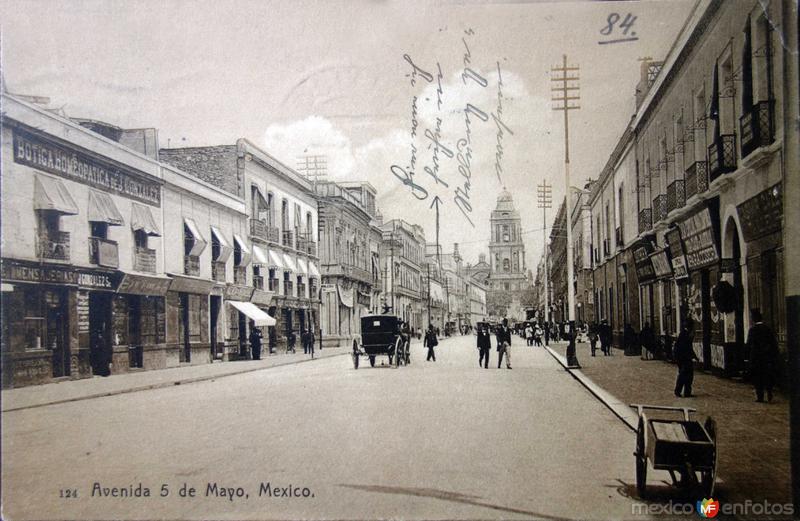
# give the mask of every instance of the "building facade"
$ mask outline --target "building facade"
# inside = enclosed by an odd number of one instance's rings
[[[423,306],[427,314],[427,304],[423,305],[422,295],[423,277],[422,271],[425,260],[425,238],[423,229],[417,225],[413,225],[401,219],[384,222],[381,228],[383,233],[380,257],[382,265],[381,269],[385,283],[384,294],[384,305],[391,308],[391,312],[410,324],[415,329],[423,328]]]
[[[322,278],[321,306],[322,314],[320,322],[323,346],[349,345],[355,335],[360,334],[360,317],[377,311],[378,303],[375,288],[380,286],[380,271],[378,254],[380,243],[380,235],[372,234],[376,216],[375,191],[368,183],[347,187],[331,182],[318,182],[315,186],[319,210],[320,244],[320,263]],[[370,199],[372,204],[363,204]]]

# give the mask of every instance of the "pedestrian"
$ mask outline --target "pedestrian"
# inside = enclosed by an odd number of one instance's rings
[[[636,352],[640,351],[636,333],[630,323],[626,323],[624,327],[623,339],[624,349],[626,355],[633,355],[640,354]]]
[[[251,331],[249,337],[249,341],[251,346],[252,360],[260,360],[262,343],[262,339],[263,335],[259,328],[256,327],[254,321],[250,321],[250,327]]]
[[[526,337],[528,346],[532,346],[534,343],[534,334],[532,326],[529,323],[526,327],[525,332]]]
[[[301,343],[303,347],[303,350],[304,354],[308,354],[309,349],[308,342],[308,330],[306,329],[302,329],[301,332]]]
[[[510,360],[511,350],[511,332],[508,326],[508,319],[504,318],[501,325],[498,329],[496,334],[497,340],[498,362],[498,369],[501,367],[504,354],[506,358],[506,366],[508,369],[512,369]]]
[[[287,333],[287,344],[286,353],[288,354],[289,351],[293,352],[291,353],[296,353],[296,337],[295,333],[291,330]]]
[[[604,356],[608,356],[608,348],[609,350],[608,342],[608,338],[606,329],[607,325],[607,321],[602,319],[598,329],[598,338],[600,342],[600,348],[604,355]]]
[[[693,345],[694,324],[691,319],[687,319],[682,330],[677,339],[675,346],[675,357],[678,367],[678,373],[674,393],[676,397],[692,397],[693,371],[694,373],[693,360],[697,360],[697,356],[694,352]]]
[[[550,331],[550,327],[549,322],[545,322],[544,325],[544,337],[545,345],[549,347]]]
[[[773,398],[773,390],[777,373],[779,356],[777,340],[772,330],[763,323],[763,318],[759,309],[751,309],[751,317],[754,325],[749,329],[746,348],[749,354],[750,374],[756,394],[756,402],[764,402],[764,391],[766,391],[767,401],[771,402]]]
[[[655,347],[655,339],[653,330],[649,322],[646,322],[639,335],[641,347],[646,352],[646,358],[655,359],[657,355]]]
[[[489,359],[489,355],[491,347],[491,336],[486,324],[482,324],[479,328],[477,336],[477,347],[479,351],[479,367],[483,366],[484,368],[488,368]]]
[[[428,352],[426,361],[436,361],[434,349],[438,344],[438,340],[433,328],[432,324],[429,324],[428,330],[425,335],[423,347],[428,347]]]
[[[589,337],[591,352],[591,356],[596,356],[597,345],[598,337],[598,325],[594,322],[590,327],[588,337]]]

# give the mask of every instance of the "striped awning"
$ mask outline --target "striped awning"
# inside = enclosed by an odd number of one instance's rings
[[[298,258],[297,262],[298,268],[298,275],[300,275],[307,276],[308,272],[307,264],[305,260],[301,258]]]
[[[270,265],[269,258],[267,253],[264,249],[254,243],[252,247],[253,253],[253,263],[257,265],[266,266]]]
[[[239,248],[240,254],[240,261],[239,266],[247,266],[251,261],[251,252],[245,240],[237,234],[233,234],[235,246]]]
[[[34,178],[34,210],[52,210],[67,215],[77,215],[79,212],[77,205],[66,187],[60,180],[48,177],[36,175]]]
[[[309,261],[308,265],[309,269],[308,275],[311,279],[312,278],[320,279],[321,276],[319,271],[314,262],[310,261]]]
[[[289,254],[285,253],[283,255],[284,268],[282,268],[286,271],[296,272],[298,271],[292,258]]]
[[[232,253],[233,252],[233,248],[231,244],[218,228],[214,226],[211,226],[211,231],[213,236],[217,241],[219,245],[219,254],[215,260],[217,262],[226,262]]]
[[[88,222],[103,222],[115,226],[124,224],[123,218],[120,212],[109,195],[95,190],[89,190]]]
[[[269,256],[270,261],[269,263],[270,267],[281,270],[286,269],[281,259],[281,255],[276,251],[270,249]]]
[[[188,230],[192,237],[194,242],[188,255],[193,256],[199,256],[204,250],[207,244],[207,243],[193,219],[184,217],[184,222],[185,226]]]
[[[148,235],[153,236],[161,236],[160,228],[156,222],[149,207],[138,203],[132,203],[131,226],[134,231],[142,231]]]

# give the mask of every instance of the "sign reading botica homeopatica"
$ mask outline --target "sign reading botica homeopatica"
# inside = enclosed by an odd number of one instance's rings
[[[108,163],[101,162],[87,154],[67,148],[44,138],[16,128],[13,135],[13,154],[15,162],[117,194],[155,206],[160,206],[161,197],[160,184],[154,181],[149,181]]]

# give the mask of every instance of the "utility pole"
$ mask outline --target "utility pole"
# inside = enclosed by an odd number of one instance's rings
[[[571,224],[571,188],[570,175],[568,115],[570,110],[580,109],[579,105],[569,103],[580,99],[579,88],[576,82],[580,80],[578,66],[568,66],[566,53],[563,57],[562,66],[550,68],[552,75],[551,80],[555,85],[551,89],[554,93],[552,100],[556,104],[552,109],[563,111],[564,115],[565,159],[565,173],[566,195],[565,200],[567,239],[567,267],[569,342],[566,354],[568,366],[573,367],[580,367],[577,359],[575,345],[575,291],[573,283],[574,274],[573,259],[573,250]]]
[[[427,279],[427,296],[428,296],[427,300],[428,322],[429,326],[431,323],[431,296],[430,291],[431,293],[430,276],[430,262],[426,263]]]
[[[544,258],[544,288],[545,298],[544,315],[545,313],[544,327],[548,327],[549,319],[549,300],[548,269],[548,252],[547,237],[546,210],[552,207],[552,186],[545,181],[537,185],[538,207],[543,209],[543,236]]]

